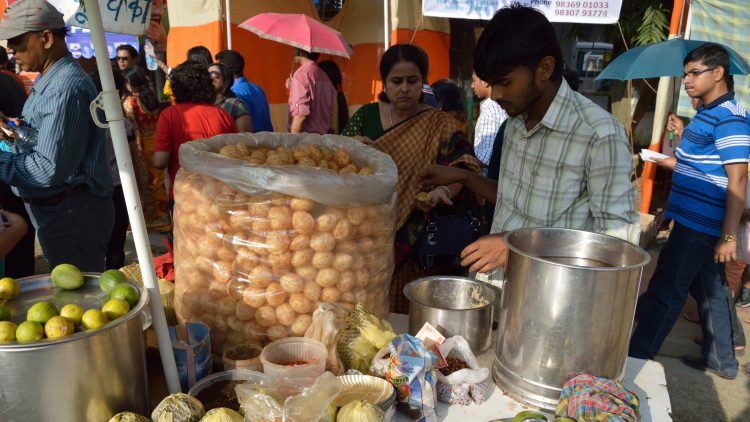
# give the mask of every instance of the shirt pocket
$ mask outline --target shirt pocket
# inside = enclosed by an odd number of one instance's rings
[[[547,227],[555,225],[566,213],[574,208],[583,188],[583,177],[561,166],[551,169],[525,169],[521,170],[522,183],[527,184],[524,188],[525,194],[519,195],[522,199],[518,205],[519,210],[525,214],[530,222],[541,227]]]

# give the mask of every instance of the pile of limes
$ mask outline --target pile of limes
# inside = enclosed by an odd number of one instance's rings
[[[33,304],[27,311],[26,320],[17,325],[11,321],[11,311],[3,304],[19,295],[20,287],[17,281],[8,277],[0,279],[0,343],[4,343],[16,341],[20,343],[31,343],[45,338],[54,339],[66,336],[79,331],[95,330],[116,319],[126,315],[139,299],[139,292],[135,287],[128,283],[125,275],[120,270],[109,270],[100,275],[100,289],[108,294],[108,299],[101,308],[84,310],[80,305],[73,303],[67,304],[58,310],[53,304],[44,301]],[[79,269],[69,264],[60,264],[53,269],[50,277],[53,284],[58,287],[67,290],[77,289],[83,285],[84,277]]]

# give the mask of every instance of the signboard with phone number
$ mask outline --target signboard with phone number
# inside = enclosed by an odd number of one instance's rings
[[[623,0],[600,1],[576,0],[526,0],[520,2],[542,11],[550,21],[555,22],[589,23],[592,24],[612,24],[618,21],[619,16]],[[512,3],[516,0],[501,0],[501,7]]]

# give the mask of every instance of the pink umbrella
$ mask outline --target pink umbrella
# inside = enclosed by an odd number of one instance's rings
[[[352,50],[348,43],[339,32],[306,15],[302,14],[262,13],[251,18],[238,26],[254,33],[263,38],[272,40],[299,48],[309,52],[325,53],[349,58]]]

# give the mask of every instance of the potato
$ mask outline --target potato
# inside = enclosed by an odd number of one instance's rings
[[[269,327],[275,325],[277,322],[276,312],[274,307],[268,306],[263,306],[258,308],[255,315],[255,319],[258,324],[264,327]]]
[[[312,232],[316,227],[316,222],[312,215],[305,211],[295,211],[292,216],[292,225],[295,231],[302,234],[308,234]]]
[[[295,293],[290,295],[289,304],[294,311],[299,314],[304,314],[312,312],[313,302],[305,294],[301,293]]]
[[[304,295],[313,302],[319,301],[322,293],[322,288],[318,284],[314,283],[307,283],[304,288]]]
[[[340,149],[336,150],[333,157],[334,161],[341,167],[345,167],[350,164],[351,164],[351,158],[349,154],[346,150],[340,148]]]
[[[282,232],[272,232],[267,235],[266,240],[266,245],[268,245],[268,248],[271,253],[279,253],[287,251],[289,248],[291,240],[291,236],[286,233]]]
[[[316,233],[311,236],[310,241],[310,247],[314,250],[318,252],[330,252],[335,248],[336,242],[332,234],[324,232],[322,233]]]
[[[240,321],[248,321],[254,318],[255,313],[255,309],[241,300],[236,302],[234,316]]]
[[[280,285],[286,292],[291,293],[299,293],[303,291],[305,282],[303,278],[296,274],[292,273],[287,273],[280,278]]]
[[[316,220],[317,225],[317,229],[321,232],[330,232],[335,228],[339,218],[334,214],[321,214]]]
[[[348,270],[351,268],[353,261],[353,256],[349,254],[343,253],[337,253],[333,259],[331,265],[336,271],[343,272]]]
[[[350,271],[346,271],[341,273],[340,278],[336,286],[340,291],[345,292],[351,291],[355,287],[356,283],[356,277],[355,273]]]
[[[269,210],[268,217],[271,222],[271,226],[272,230],[285,230],[291,228],[292,222],[292,214],[290,209],[286,207],[280,206],[274,206]]]
[[[312,264],[312,259],[315,252],[311,250],[307,249],[307,250],[293,252],[292,257],[291,263],[293,267],[300,267]]]
[[[276,317],[278,322],[285,326],[291,326],[296,318],[296,314],[295,312],[288,303],[284,303],[276,307]]]
[[[281,325],[275,325],[267,329],[266,334],[270,340],[274,341],[275,340],[282,339],[288,337],[288,330],[285,326]]]
[[[254,268],[251,271],[248,278],[251,285],[256,288],[265,288],[269,286],[273,279],[272,270],[267,266],[263,265],[259,265]]]
[[[306,266],[298,267],[295,270],[296,274],[303,278],[308,283],[314,282],[317,276],[318,272],[316,268],[311,265]]]
[[[316,277],[315,282],[323,288],[335,286],[338,281],[339,275],[337,271],[331,268],[326,268],[319,271]]]
[[[312,316],[305,314],[301,315],[298,315],[293,323],[290,328],[291,333],[296,336],[304,336],[305,333],[310,326],[312,322]]]
[[[250,287],[249,287],[244,290],[242,294],[243,298],[242,299],[244,303],[251,307],[256,309],[260,308],[265,305],[266,301],[266,290]]]
[[[270,220],[266,218],[258,217],[254,217],[249,223],[252,232],[258,234],[263,234],[272,230]]]
[[[312,259],[312,265],[316,268],[320,270],[330,267],[334,261],[334,254],[330,252],[315,252]]]
[[[311,200],[299,198],[292,198],[290,202],[290,209],[297,211],[310,211],[314,207],[315,203]]]
[[[270,306],[275,307],[280,305],[285,302],[289,294],[283,289],[279,283],[273,282],[267,287],[266,292],[266,301]]]
[[[292,251],[299,251],[307,249],[310,245],[311,238],[306,235],[297,235],[292,238],[289,248]]]
[[[285,271],[291,269],[291,264],[292,254],[288,251],[278,253],[276,252],[269,254],[268,258],[268,264],[276,271]]]
[[[341,292],[337,289],[333,287],[327,287],[323,288],[320,299],[320,301],[325,302],[338,302],[341,297]]]
[[[334,239],[338,241],[347,239],[352,235],[354,231],[351,223],[346,219],[342,219],[337,222],[332,232]]]

